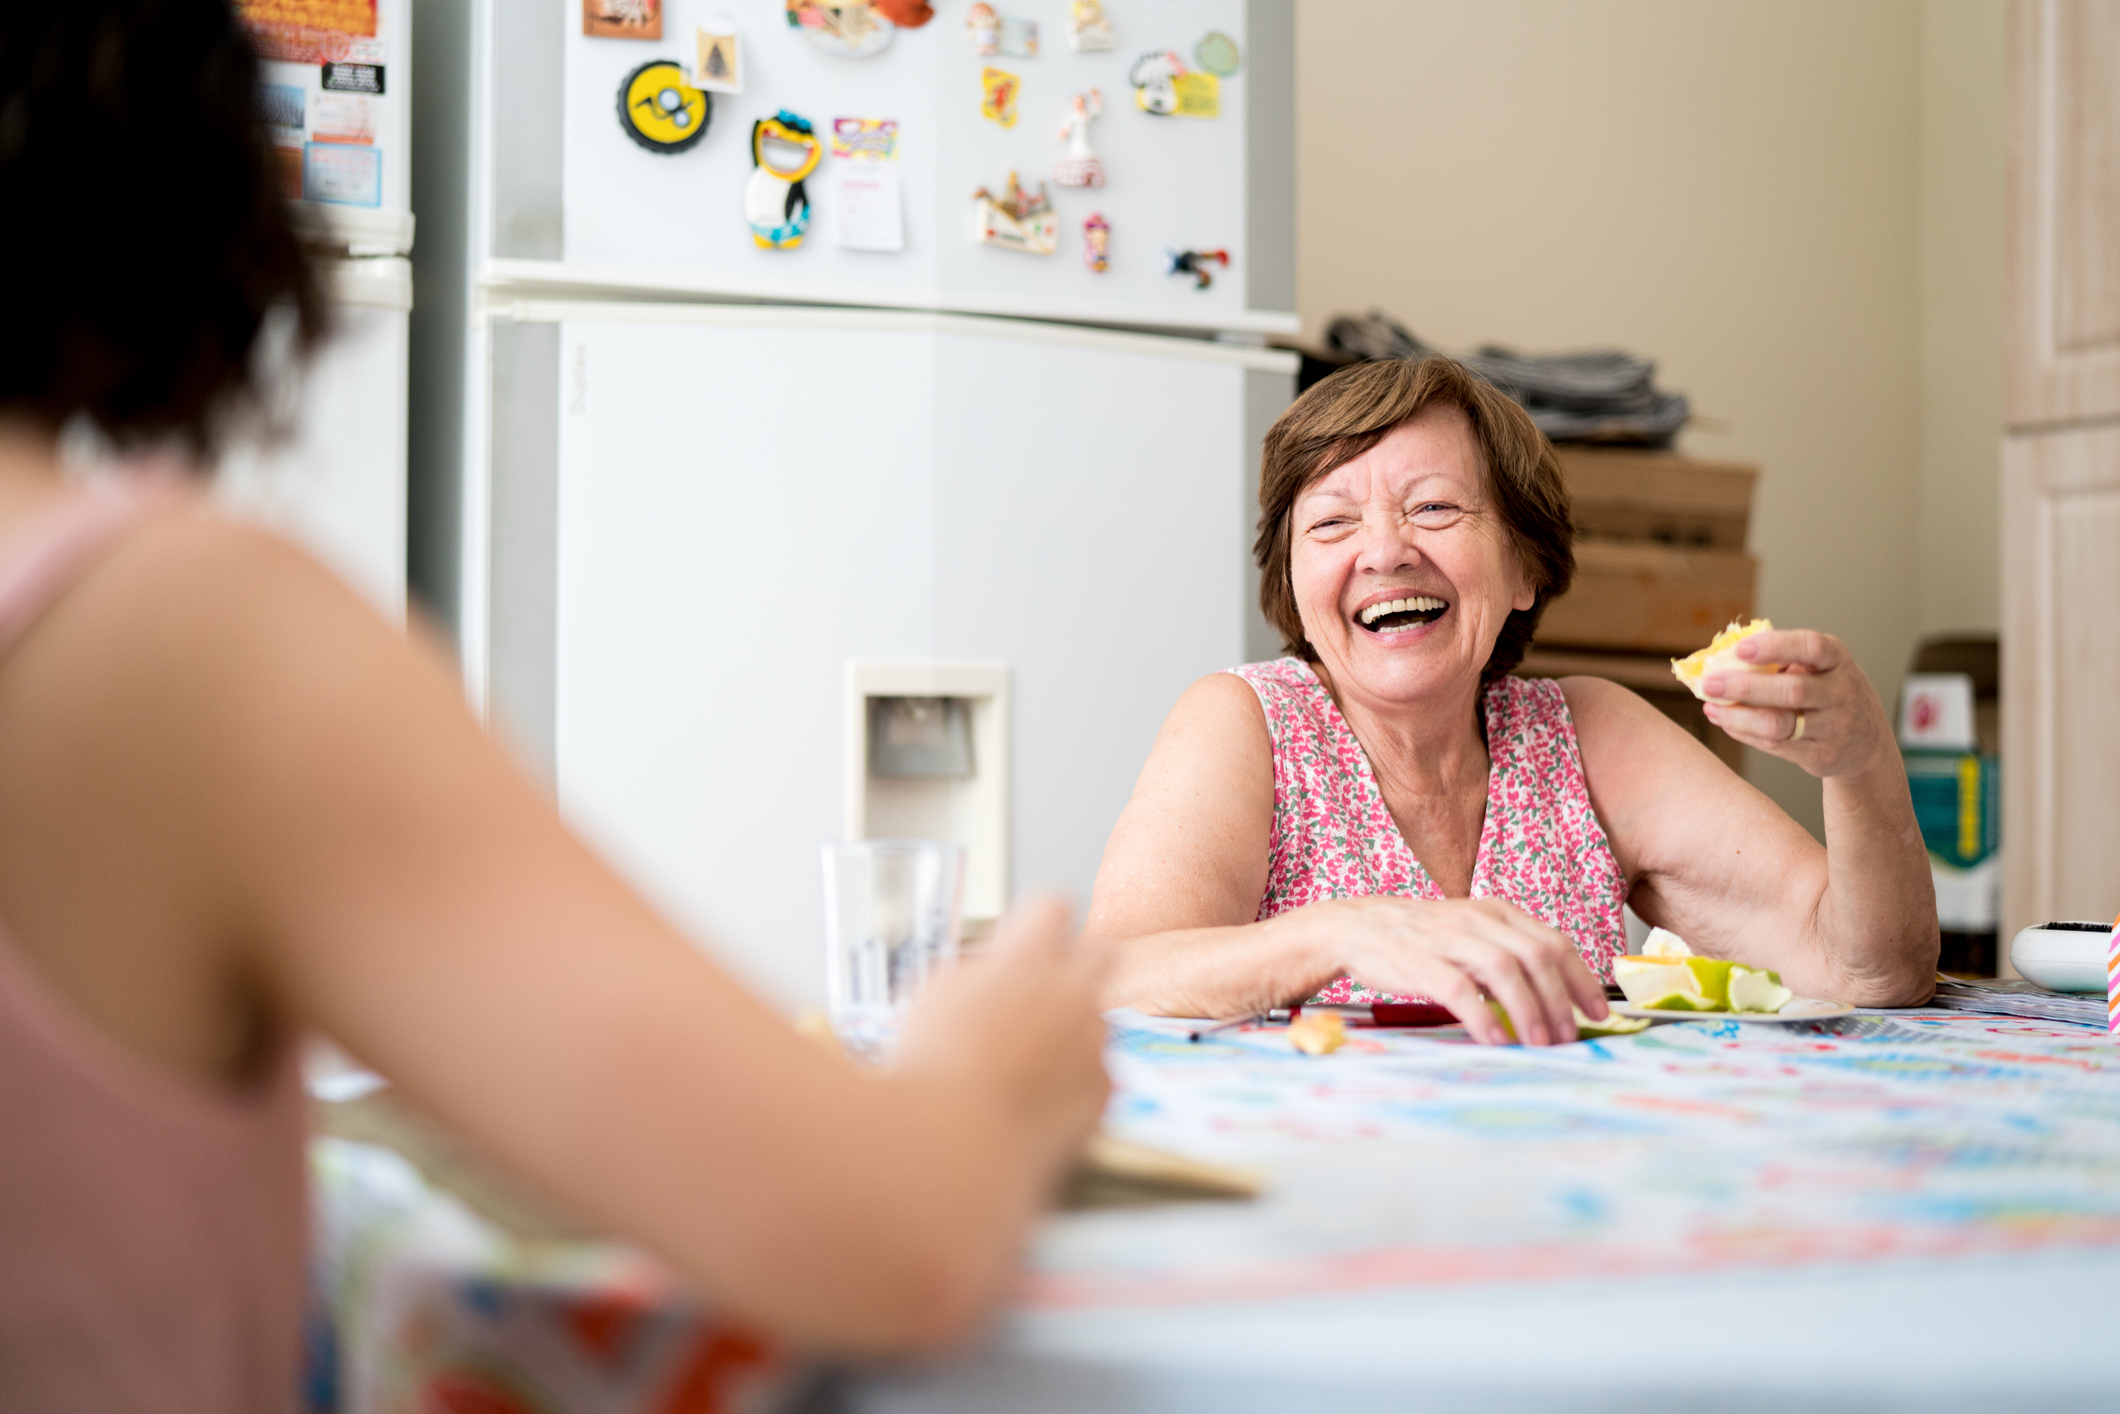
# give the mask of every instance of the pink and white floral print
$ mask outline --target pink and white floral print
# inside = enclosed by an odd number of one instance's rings
[[[1484,699],[1491,763],[1487,807],[1470,888],[1470,896],[1502,898],[1568,935],[1594,973],[1609,982],[1613,959],[1627,947],[1622,910],[1628,887],[1588,797],[1574,726],[1558,682],[1504,677],[1487,688]],[[1364,750],[1323,683],[1305,662],[1291,657],[1227,670],[1251,684],[1264,709],[1273,747],[1275,798],[1267,886],[1256,915],[1260,921],[1322,900],[1392,894],[1440,901],[1444,894],[1414,856],[1389,811]],[[1407,1000],[1367,989],[1343,975],[1309,1000],[1320,1004]]]

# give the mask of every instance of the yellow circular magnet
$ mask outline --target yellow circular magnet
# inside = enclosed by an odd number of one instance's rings
[[[690,85],[680,64],[667,59],[650,61],[633,70],[621,84],[617,107],[623,128],[633,141],[651,151],[666,154],[687,150],[705,136],[711,117],[711,95]]]

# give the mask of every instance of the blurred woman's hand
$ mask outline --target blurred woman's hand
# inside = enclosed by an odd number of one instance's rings
[[[1701,683],[1707,698],[1706,715],[1737,741],[1794,763],[1819,778],[1852,774],[1888,758],[1896,765],[1896,742],[1882,702],[1840,639],[1814,630],[1764,630],[1737,644],[1736,656],[1758,665],[1785,665],[1783,672],[1710,672]]]
[[[1567,937],[1504,900],[1489,898],[1427,900],[1388,895],[1332,900],[1281,916],[1320,932],[1350,976],[1373,991],[1429,997],[1452,1011],[1483,1044],[1507,1044],[1512,1038],[1486,1002],[1490,996],[1507,1011],[1518,1038],[1533,1045],[1573,1042],[1577,1035],[1573,1007],[1598,1020],[1607,1016],[1604,989]]]
[[[1054,1166],[1074,1153],[1096,1125],[1111,1088],[1101,1060],[1106,1030],[1095,1005],[1103,969],[1097,958],[1071,948],[1068,908],[1050,897],[1020,907],[1003,920],[993,952],[959,965],[933,982],[912,1009],[891,1073],[912,1077],[929,1075],[967,1082],[990,1093],[998,1113],[1028,1139],[1035,1164]]]

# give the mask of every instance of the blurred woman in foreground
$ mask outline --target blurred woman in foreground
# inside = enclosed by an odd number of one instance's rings
[[[866,1077],[807,1043],[677,935],[560,825],[549,802],[476,727],[440,654],[395,633],[296,549],[217,517],[174,477],[84,487],[62,481],[56,435],[83,417],[119,445],[202,466],[254,397],[254,340],[270,305],[292,304],[304,349],[322,337],[324,304],[274,183],[249,46],[221,0],[87,0],[0,10],[0,247],[8,272],[0,353],[0,1132],[0,1408],[262,1410],[291,1404],[304,1267],[301,1030],[319,1027],[543,1191],[589,1220],[659,1250],[717,1302],[800,1344],[857,1352],[928,1347],[963,1335],[997,1291],[1056,1171],[1094,1123],[1106,1091],[1089,968],[1067,952],[1058,909],[1023,916],[999,958],[944,979],[925,1000],[892,1071]]]

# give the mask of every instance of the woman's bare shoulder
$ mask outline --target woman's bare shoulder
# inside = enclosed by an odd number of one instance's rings
[[[1197,680],[1187,688],[1167,715],[1142,774],[1137,793],[1163,785],[1178,785],[1188,793],[1204,786],[1239,787],[1259,776],[1262,768],[1270,792],[1272,744],[1264,709],[1255,691],[1244,679],[1227,672],[1216,672]]]

